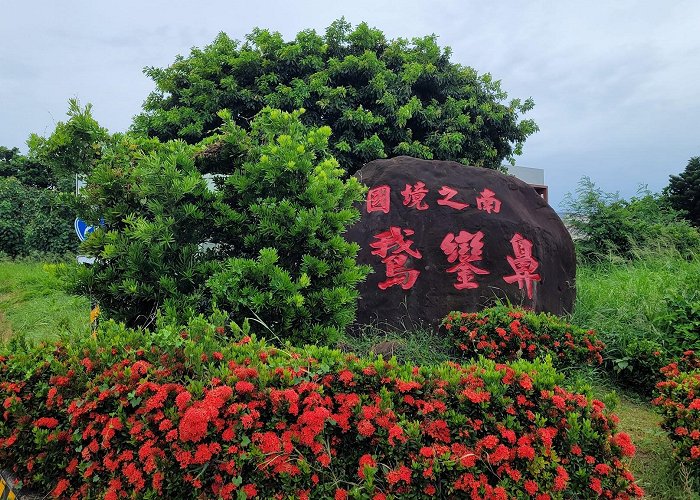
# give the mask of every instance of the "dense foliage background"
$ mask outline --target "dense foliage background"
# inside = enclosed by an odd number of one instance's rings
[[[450,49],[437,46],[436,36],[390,40],[379,30],[362,23],[355,27],[342,19],[333,22],[321,36],[312,30],[301,31],[292,41],[285,41],[279,33],[255,28],[241,44],[222,33],[204,49],[194,48],[188,57],[179,56],[168,68],[147,68],[145,72],[155,83],[157,88],[144,103],[144,113],[136,117],[133,128],[137,132],[165,140],[180,138],[194,144],[212,133],[223,123],[217,112],[227,108],[237,126],[248,128],[253,117],[266,106],[289,111],[303,107],[307,111],[301,120],[308,126],[330,125],[334,128],[329,147],[343,169],[352,174],[365,163],[378,158],[406,155],[422,158],[450,160],[491,168],[499,168],[504,160],[514,161],[526,139],[538,129],[534,122],[520,117],[534,106],[531,100],[507,100],[507,95],[489,74],[480,75],[473,69],[450,61]]]

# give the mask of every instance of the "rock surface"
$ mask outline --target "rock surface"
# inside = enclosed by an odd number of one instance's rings
[[[371,265],[373,271],[361,288],[357,323],[399,326],[425,323],[436,324],[451,310],[475,311],[491,305],[498,299],[540,311],[562,314],[571,311],[575,296],[575,256],[573,242],[561,219],[533,188],[517,178],[488,169],[464,166],[455,162],[424,160],[404,156],[386,160],[377,160],[366,164],[355,176],[370,189],[361,207],[362,219],[348,231],[346,237],[360,245],[358,262]]]

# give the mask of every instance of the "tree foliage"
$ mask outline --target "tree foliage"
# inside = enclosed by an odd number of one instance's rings
[[[686,214],[686,218],[696,226],[700,226],[700,155],[690,159],[684,171],[678,175],[671,175],[668,185],[665,192],[669,199],[671,206],[677,210],[682,211]]]
[[[76,175],[86,176],[90,173],[99,159],[109,137],[107,130],[99,126],[98,122],[92,117],[92,104],[82,107],[77,99],[70,99],[67,114],[69,118],[66,122],[58,122],[54,130],[49,137],[42,137],[36,134],[31,134],[27,142],[29,147],[28,162],[25,168],[34,168],[35,174],[44,174],[46,178],[45,184],[65,192],[72,192]],[[29,177],[32,173],[28,171],[25,177]]]
[[[451,160],[493,168],[519,154],[526,138],[538,129],[533,121],[519,118],[533,107],[531,99],[506,101],[507,95],[489,74],[480,75],[473,69],[450,61],[450,48],[439,48],[435,35],[411,39],[387,39],[382,32],[363,23],[354,28],[342,18],[332,23],[322,36],[311,30],[301,31],[293,41],[285,41],[279,33],[255,28],[241,44],[222,33],[204,49],[194,48],[188,57],[179,57],[167,68],[148,67],[145,72],[157,85],[144,104],[144,112],[135,118],[134,130],[166,140],[181,138],[192,144],[200,141],[223,123],[217,111],[228,108],[236,125],[248,129],[253,116],[266,106],[289,111],[304,107],[303,123],[315,126],[332,125],[334,133],[329,142],[331,151],[345,170],[352,173],[368,161],[389,156],[408,155],[421,158]]]
[[[0,251],[12,257],[35,255],[62,255],[76,250],[79,242],[72,226],[77,213],[73,194],[76,174],[85,175],[91,172],[111,137],[92,117],[90,103],[83,108],[75,98],[69,101],[68,120],[57,124],[54,131],[47,138],[32,134],[27,142],[29,150],[26,156],[17,148],[0,147]]]
[[[665,197],[652,193],[645,189],[641,189],[638,195],[628,200],[621,199],[618,194],[606,193],[596,187],[589,177],[584,177],[580,182],[575,196],[568,194],[564,202],[566,213],[566,223],[571,228],[579,256],[588,261],[596,261],[611,256],[626,259],[633,259],[640,254],[671,250],[688,257],[700,249],[700,235],[697,230],[684,220],[681,213],[671,207]]]

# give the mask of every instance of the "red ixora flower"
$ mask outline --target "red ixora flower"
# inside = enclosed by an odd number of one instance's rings
[[[256,487],[252,484],[247,484],[242,487],[242,489],[245,493],[247,497],[247,498],[251,498],[257,496],[258,493]]]
[[[52,417],[42,417],[37,419],[35,423],[35,427],[41,427],[51,429],[53,429],[57,427],[59,423],[57,419]]]
[[[360,435],[366,437],[370,437],[375,433],[376,429],[374,425],[368,420],[362,418],[357,424],[357,429]]]
[[[532,480],[526,480],[524,483],[524,487],[528,494],[533,495],[538,491],[538,486],[536,482]]]
[[[632,457],[636,453],[636,448],[631,441],[629,435],[623,432],[620,432],[612,437],[612,442],[621,449],[622,455]]]
[[[387,475],[387,481],[390,485],[394,485],[400,481],[404,481],[406,484],[410,484],[411,480],[411,471],[407,466],[401,465],[398,469],[390,471]]]
[[[372,468],[376,467],[376,463],[373,457],[369,454],[364,454],[359,460],[358,476],[363,479],[365,478],[365,467],[369,467]]]
[[[68,488],[70,484],[70,482],[66,479],[60,479],[53,491],[52,492],[52,496],[56,498],[61,497],[63,494]]]
[[[239,380],[241,381],[236,382],[235,387],[236,392],[240,393],[238,394],[243,394],[250,393],[254,391],[255,387],[252,383],[244,380]]]
[[[209,413],[205,408],[190,407],[185,413],[179,424],[179,428],[180,440],[185,441],[199,442],[206,434],[209,420]]]

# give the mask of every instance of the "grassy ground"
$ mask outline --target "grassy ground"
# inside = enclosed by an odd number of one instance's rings
[[[24,332],[28,339],[50,339],[60,331],[72,332],[89,327],[89,319],[90,305],[87,299],[68,295],[60,291],[58,280],[48,270],[48,266],[41,263],[0,261],[0,340],[6,340],[16,332]]]
[[[606,356],[623,358],[626,354],[629,346],[638,340],[648,340],[673,349],[662,321],[667,309],[666,299],[677,293],[686,293],[700,286],[700,258],[688,260],[672,255],[666,255],[629,262],[609,262],[596,266],[580,266],[577,270],[577,298],[575,310],[571,320],[575,324],[597,330],[606,344]]]
[[[609,380],[599,379],[592,386],[594,396],[605,401],[620,419],[620,429],[628,433],[637,448],[637,452],[631,461],[631,469],[640,486],[645,490],[646,498],[662,500],[700,500],[700,494],[695,490],[687,469],[681,468],[673,455],[672,445],[665,432],[660,427],[661,417],[654,412],[650,402],[633,393],[625,392],[618,394],[612,389]]]

